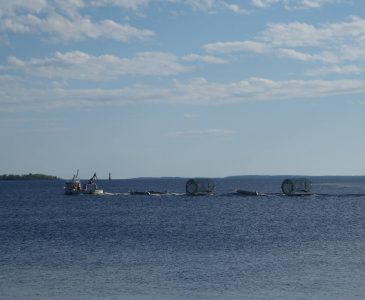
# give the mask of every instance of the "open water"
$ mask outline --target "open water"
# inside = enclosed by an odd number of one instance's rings
[[[133,196],[122,194],[130,190],[167,190],[171,192],[184,192],[184,179],[148,179],[99,181],[100,186],[114,195],[98,196],[63,196],[63,181],[0,182],[0,299],[12,300],[95,299],[131,299],[136,300],[161,299],[365,299],[365,177],[312,177],[314,196],[290,197],[279,195],[282,177],[248,177],[238,179],[220,179],[215,181],[218,195],[206,197],[168,196]],[[238,188],[270,193],[260,197],[238,197],[219,196]]]

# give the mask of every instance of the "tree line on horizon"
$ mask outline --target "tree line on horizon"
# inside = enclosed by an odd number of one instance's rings
[[[0,175],[0,180],[57,180],[61,179],[55,176],[42,174],[34,174],[30,173],[28,174],[18,175],[10,174],[6,174]]]

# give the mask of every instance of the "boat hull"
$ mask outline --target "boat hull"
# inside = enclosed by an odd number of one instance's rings
[[[101,189],[96,189],[98,190],[90,191],[83,190],[77,191],[69,191],[71,190],[65,191],[65,195],[103,195],[104,193],[105,192]]]

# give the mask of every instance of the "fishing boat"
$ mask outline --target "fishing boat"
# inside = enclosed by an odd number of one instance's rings
[[[65,184],[65,194],[68,195],[78,195],[83,194],[96,195],[100,195],[104,194],[104,191],[97,186],[97,177],[95,172],[93,176],[88,182],[88,183],[83,186],[79,177],[78,176],[79,170],[77,170],[77,172],[69,182],[68,180]]]
[[[85,194],[100,195],[104,193],[103,189],[99,189],[97,185],[97,177],[95,172],[92,178],[91,178],[85,186],[85,190],[84,192]]]
[[[76,175],[73,175],[73,177],[69,182],[68,180],[65,184],[64,190],[65,188],[65,194],[68,195],[74,195],[81,194],[82,192],[82,185],[80,180],[78,176],[79,171],[78,169]]]

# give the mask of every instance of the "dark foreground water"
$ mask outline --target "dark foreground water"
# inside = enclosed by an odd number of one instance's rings
[[[259,197],[231,197],[223,196],[199,197],[174,196],[152,197],[119,194],[131,190],[166,190],[176,192],[184,192],[184,179],[129,180],[101,181],[100,184],[105,190],[116,194],[105,196],[63,196],[63,182],[0,182],[0,299],[139,299],[348,299],[365,299],[365,177],[312,178],[315,195],[307,197],[288,197],[275,194]],[[282,178],[277,177],[216,180],[218,195],[238,188],[258,190],[262,192],[278,193]]]

